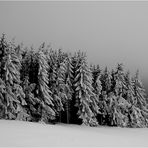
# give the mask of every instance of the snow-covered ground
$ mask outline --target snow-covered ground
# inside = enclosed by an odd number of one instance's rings
[[[69,125],[63,124],[49,125],[37,123],[24,122],[20,121],[10,121],[0,120],[0,146],[9,146],[13,147],[22,146],[41,146],[39,147],[48,146],[58,146],[62,147],[69,146],[80,146],[78,147],[87,146],[85,147],[94,146],[129,146],[129,147],[133,146],[137,146],[141,147],[144,146],[148,146],[148,129],[131,129],[125,128],[97,127],[89,127],[77,125]]]

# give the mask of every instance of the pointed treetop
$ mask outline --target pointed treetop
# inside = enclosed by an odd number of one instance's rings
[[[117,71],[123,71],[123,67],[124,67],[123,63],[119,63],[121,64],[117,64],[117,69],[116,67]]]

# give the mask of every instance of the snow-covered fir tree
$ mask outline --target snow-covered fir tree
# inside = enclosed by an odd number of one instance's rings
[[[139,70],[137,70],[137,71],[134,78],[133,79],[133,85],[135,101],[135,103],[134,101],[135,106],[140,110],[138,111],[141,117],[140,116],[141,125],[144,126],[148,126],[148,110],[147,99],[145,90],[140,78],[139,74]]]
[[[5,94],[7,93],[6,90],[6,86],[3,80],[0,78],[0,119],[3,118],[5,118],[5,114],[6,106],[4,102],[5,100]]]
[[[78,113],[77,113],[80,119],[82,119],[83,124],[92,126],[96,126],[98,124],[96,119],[96,115],[98,112],[98,101],[94,93],[93,94],[92,79],[92,75],[87,63],[85,55],[82,53],[80,61],[77,66],[77,70],[76,71],[77,74],[75,78],[76,95],[77,103],[76,102],[75,106],[78,107]]]
[[[21,83],[20,78],[20,72],[21,64],[20,59],[17,54],[15,48],[16,50],[16,47],[12,42],[8,43],[4,42],[6,43],[3,50],[4,50],[4,55],[2,59],[2,65],[1,65],[3,70],[2,74],[1,72],[3,81],[5,84],[5,90],[4,99],[2,100],[3,104],[5,107],[5,117],[3,118],[10,119],[27,120],[28,115],[24,107],[26,105],[25,96],[25,95],[22,88],[20,84]]]
[[[131,105],[126,101],[128,100],[125,100],[124,96],[126,92],[127,87],[126,86],[125,78],[123,70],[123,65],[119,63],[115,71],[112,70],[112,79],[109,79],[112,81],[108,81],[112,83],[109,87],[111,89],[110,93],[108,97],[108,106],[112,108],[110,108],[111,112],[109,113],[110,119],[111,126],[112,125],[120,126],[124,127],[128,125],[128,119],[127,115],[128,111],[128,107]],[[106,90],[108,89],[106,88],[105,88]]]
[[[58,56],[57,52],[51,49],[50,49],[48,53],[47,52],[48,64],[48,74],[49,84],[48,84],[50,91],[51,89],[53,101],[54,106],[54,110],[56,114],[56,121],[57,119],[60,123],[61,121],[61,111],[63,110],[62,97],[61,99],[62,92],[61,94],[59,90],[59,86],[58,75],[59,77],[58,68]]]
[[[125,81],[124,77],[125,79],[124,75],[123,64],[118,64],[115,72],[114,73],[114,79],[115,83],[114,90],[115,95],[117,96],[121,94],[124,95],[126,87]]]
[[[106,66],[105,69],[102,74],[100,79],[101,79],[102,86],[102,90],[105,91],[106,91],[107,94],[112,91],[111,89],[112,85],[112,81],[111,83],[112,77],[110,73],[107,68]]]
[[[73,74],[73,68],[71,60],[71,58],[68,54],[67,56],[64,60],[60,65],[59,72],[59,79],[58,77],[59,82],[60,92],[63,93],[64,98],[61,100],[63,100],[63,104],[66,106],[64,107],[66,112],[66,122],[69,123],[70,121],[70,102],[72,98],[72,94],[73,92],[72,88]]]
[[[39,110],[38,112],[38,107],[40,103],[40,101],[35,95],[37,96],[35,92],[35,89],[37,85],[37,72],[38,72],[36,59],[35,58],[35,52],[33,47],[31,47],[31,50],[30,50],[26,48],[21,52],[22,56],[21,65],[22,65],[20,73],[21,75],[21,85],[25,94],[25,99],[27,104],[26,107],[25,105],[27,112],[30,116],[29,120],[32,121],[36,121],[40,120],[40,115],[41,117]]]
[[[102,75],[101,70],[99,65],[94,65],[90,67],[91,69],[93,79],[91,80],[93,81],[92,84],[93,88],[93,92],[94,92],[98,101],[98,105],[99,111],[96,117],[99,124],[102,124],[103,118],[103,113],[101,112],[103,112],[102,108],[103,110],[102,97],[101,99],[102,95],[101,97],[102,91],[102,83],[100,79],[101,75]]]
[[[38,110],[36,106],[40,103],[40,100],[36,97],[35,97],[33,92],[35,89],[36,85],[35,83],[31,83],[29,82],[29,78],[27,75],[24,79],[23,83],[22,84],[25,95],[25,99],[27,104],[26,107],[26,109],[28,113],[30,116],[29,120],[32,121],[38,121],[39,119],[40,113],[39,115]],[[38,118],[37,116],[38,114]]]
[[[111,78],[112,78],[110,73],[107,68],[107,66],[104,71],[101,72],[100,79],[102,89],[100,90],[102,90],[101,93],[99,100],[99,104],[100,110],[101,113],[99,113],[98,118],[100,124],[109,124],[109,121],[108,121],[110,117],[109,116],[110,112],[108,112],[108,104],[109,102],[108,97],[108,93],[111,92],[111,85],[112,87]]]
[[[133,88],[131,76],[129,71],[127,71],[127,73],[125,75],[126,88],[126,92],[124,96],[127,101],[132,105],[134,105],[135,100],[134,99],[134,88]]]
[[[6,105],[4,103],[6,91],[6,85],[4,81],[4,65],[3,61],[4,63],[3,59],[5,54],[5,52],[7,45],[5,38],[5,35],[3,34],[0,40],[0,113],[1,111],[0,115],[0,118],[4,118],[5,116]]]
[[[47,122],[47,124],[49,120],[53,120],[55,117],[55,113],[53,109],[54,104],[53,103],[53,99],[51,95],[52,93],[49,88],[48,85],[49,80],[48,77],[48,67],[47,58],[45,54],[39,49],[39,52],[38,50],[36,54],[36,58],[38,65],[38,75],[37,73],[38,77],[37,88],[36,90],[37,96],[40,101],[41,120],[41,122]]]
[[[134,105],[135,105],[134,102],[135,102],[134,99],[135,101],[134,95],[134,91],[131,78],[130,72],[129,71],[125,74],[125,78],[126,86],[127,87],[126,92],[124,96],[125,100],[128,100],[126,101],[130,104],[128,108],[128,113],[127,113],[128,115],[127,116],[129,121],[128,126],[131,127],[136,127],[138,122],[137,120],[138,118],[136,116],[136,112],[135,108],[136,109]]]
[[[101,95],[102,88],[102,84],[100,79],[101,75],[101,70],[99,65],[95,66],[94,64],[91,68],[92,73],[93,81],[92,85],[94,89],[94,92],[97,96],[99,100],[100,93]]]

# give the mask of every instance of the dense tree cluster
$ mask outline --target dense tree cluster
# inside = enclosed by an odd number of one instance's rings
[[[131,76],[129,71],[124,73],[124,68],[122,64],[117,65],[116,69],[109,71],[107,67],[104,70],[100,69],[99,65],[89,65],[87,62],[87,58],[86,54],[80,51],[76,52],[73,54],[64,52],[60,49],[55,51],[44,43],[37,49],[31,48],[24,48],[20,45],[16,45],[13,41],[7,42],[4,34],[0,39],[0,118],[3,119],[19,120],[36,122],[51,123],[61,122],[75,124],[82,124],[90,126],[106,125],[110,126],[131,127],[148,127],[148,108],[145,90],[139,77],[139,71],[137,71],[134,77]]]

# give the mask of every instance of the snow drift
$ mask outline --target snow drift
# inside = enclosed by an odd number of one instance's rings
[[[0,146],[10,146],[14,147],[19,146],[60,146],[88,146],[86,147],[93,146],[148,146],[148,139],[147,141],[148,133],[148,129],[146,128],[136,128],[138,129],[130,128],[108,127],[91,127],[76,125],[57,124],[55,125],[35,123],[30,122],[16,121],[0,120],[0,132],[1,130],[0,139]]]

